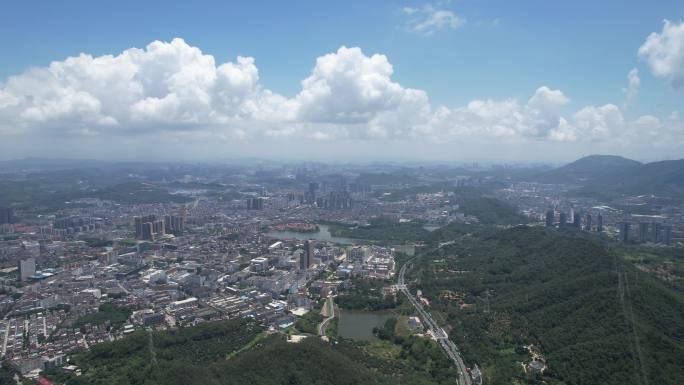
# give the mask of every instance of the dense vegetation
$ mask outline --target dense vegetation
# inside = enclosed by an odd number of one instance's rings
[[[394,296],[383,296],[382,287],[388,284],[381,281],[362,279],[353,279],[351,282],[351,288],[343,292],[336,298],[336,302],[339,307],[347,309],[372,311],[389,309],[397,306],[397,302]]]
[[[178,195],[174,195],[169,193],[165,190],[153,184],[137,182],[126,182],[115,185],[108,186],[99,190],[82,195],[86,197],[98,198],[104,200],[108,200],[124,204],[166,203],[184,203],[192,200],[186,196]]]
[[[572,384],[678,384],[684,382],[684,304],[682,293],[650,275],[638,272],[631,264],[592,240],[559,234],[539,228],[517,227],[490,235],[470,235],[454,232],[456,242],[430,252],[421,259],[413,273],[415,283],[432,302],[433,314],[444,320],[452,330],[451,336],[463,351],[466,359],[481,366],[487,383],[535,382],[540,374],[524,374],[519,362],[529,362],[531,358],[523,346],[533,344],[547,360],[548,369],[542,377],[547,383]],[[460,309],[461,302],[472,305]]]
[[[114,329],[119,329],[127,320],[132,313],[130,309],[122,307],[118,307],[114,305],[105,303],[100,306],[97,313],[88,314],[81,317],[73,324],[73,328],[81,328],[88,324],[95,326],[98,325],[108,324]]]
[[[494,198],[483,196],[466,196],[459,199],[459,211],[469,216],[475,216],[482,224],[497,225],[504,225],[521,224],[529,222],[529,219],[519,213],[516,208],[503,201]]]
[[[332,236],[382,241],[399,243],[419,241],[430,233],[423,227],[423,223],[417,222],[410,222],[400,223],[387,218],[376,218],[371,220],[369,225],[349,227],[341,225],[332,225],[329,227]]]
[[[669,286],[681,292],[684,292],[684,248],[666,248],[642,246],[634,246],[616,245],[612,247],[618,254],[626,260],[630,261],[641,270],[650,272],[661,279],[665,285]]]
[[[150,332],[140,330],[120,340],[96,345],[89,350],[71,356],[83,372],[82,376],[73,378],[58,372],[53,372],[51,377],[60,382],[71,384],[111,385],[116,384],[208,384],[217,383],[214,376],[207,366],[214,362],[225,361],[228,355],[246,345],[257,337],[262,329],[241,319],[223,322],[205,323],[195,327],[183,328],[174,331]]]
[[[13,371],[9,366],[9,365],[4,362],[0,368],[0,385],[16,385],[16,381],[14,379],[14,375]]]
[[[87,238],[83,240],[87,243],[88,247],[98,248],[110,246],[112,246],[113,242],[114,241],[98,238]]]
[[[299,343],[288,343],[283,335],[275,334],[266,337],[259,327],[247,321],[234,320],[226,322],[208,323],[193,327],[161,332],[138,331],[118,341],[96,345],[91,350],[73,354],[73,360],[84,372],[79,378],[54,369],[47,375],[58,383],[91,385],[110,384],[221,385],[240,384],[280,385],[299,384],[422,384],[453,384],[454,369],[437,344],[430,340],[413,336],[400,337],[390,330],[378,344],[384,348],[380,354],[376,344],[372,349],[367,342],[359,344],[348,340],[339,340],[333,344],[326,343],[316,337],[310,337]]]
[[[406,383],[424,383],[424,381],[441,384],[449,384],[453,383],[453,379],[457,377],[457,371],[453,363],[448,357],[437,343],[429,339],[413,335],[405,336],[396,334],[397,324],[397,318],[389,318],[382,327],[374,329],[374,333],[380,340],[388,341],[398,347],[399,351],[395,358],[399,359],[400,362],[395,362],[395,365],[406,366],[412,369],[409,372],[413,374],[419,373],[428,378],[419,379],[417,375],[411,380]]]
[[[322,322],[324,318],[320,313],[320,309],[313,309],[307,313],[303,316],[298,319],[295,324],[295,328],[299,331],[303,333],[314,334],[314,335],[318,333],[317,328],[318,324]]]
[[[293,344],[285,342],[279,336],[273,336],[263,344],[253,349],[247,351],[226,362],[219,364],[212,368],[216,378],[207,384],[241,385],[246,384],[274,385],[287,384],[340,384],[390,384],[386,376],[377,374],[356,357],[346,354],[315,337],[310,337],[299,343]]]
[[[115,183],[99,180],[94,184],[90,185],[84,184],[76,177],[80,175],[90,176],[89,170],[74,170],[65,181],[58,179],[62,173],[39,175],[31,176],[36,179],[22,180],[0,180],[0,206],[11,206],[26,211],[53,211],[65,208],[72,208],[84,206],[84,204],[72,202],[84,198],[97,198],[125,204],[188,202],[190,198],[180,195],[173,195],[155,184],[127,181],[120,183]]]

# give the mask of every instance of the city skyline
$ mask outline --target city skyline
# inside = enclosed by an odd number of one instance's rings
[[[613,385],[684,385],[684,2],[503,0],[297,1],[87,1],[11,0],[0,3],[0,235],[0,384],[83,385],[115,384],[224,385],[554,384]]]
[[[674,3],[605,5],[585,14],[579,11],[588,4],[561,5],[526,2],[517,7],[465,2],[422,2],[334,5],[327,8],[307,2],[288,8],[273,4],[227,8],[205,2],[231,23],[212,15],[202,21],[190,17],[203,12],[172,3],[167,10],[147,4],[135,15],[132,3],[111,10],[112,14],[86,4],[64,6],[9,4],[7,14],[18,16],[2,27],[2,43],[15,52],[0,70],[0,159],[12,159],[32,156],[126,160],[209,160],[248,157],[285,160],[538,161],[569,161],[591,153],[616,154],[645,161],[681,158],[684,130],[682,99],[684,84],[684,11]],[[119,33],[117,22],[128,16],[136,30]],[[143,22],[154,10],[173,26],[157,21]],[[274,22],[250,24],[260,17]],[[319,36],[309,36],[312,28],[323,31]],[[29,20],[35,13],[44,24]],[[620,18],[605,18],[611,10]],[[51,27],[60,33],[48,37]],[[82,34],[81,26],[93,34]],[[577,22],[586,26],[579,32]]]

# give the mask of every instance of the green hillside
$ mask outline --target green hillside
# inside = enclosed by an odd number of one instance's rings
[[[420,287],[432,303],[432,310],[446,322],[452,330],[450,335],[462,349],[467,360],[481,366],[487,383],[534,383],[539,380],[559,384],[684,384],[684,300],[681,292],[652,276],[639,272],[628,262],[591,240],[560,235],[540,228],[518,227],[487,236],[462,236],[456,238],[456,242],[425,255],[413,272],[414,287]],[[549,369],[543,374],[523,373],[521,363],[531,361],[523,346],[530,344],[539,349],[547,361]],[[461,300],[471,306],[460,309]]]
[[[403,384],[448,385],[453,383],[455,369],[448,358],[434,341],[417,336],[396,336],[388,331],[383,337],[392,341],[358,342],[337,338],[332,344],[312,336],[299,343],[289,343],[283,334],[266,334],[261,327],[244,320],[220,321],[170,331],[150,332],[139,330],[120,340],[98,344],[89,350],[71,354],[72,360],[84,372],[80,377],[54,370],[45,374],[58,384],[81,385],[155,384],[174,385],[223,385],[258,384],[263,385],[318,384],[322,385],[369,384]]]

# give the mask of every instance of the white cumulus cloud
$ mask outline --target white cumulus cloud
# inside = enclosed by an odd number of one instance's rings
[[[538,88],[525,105],[512,98],[501,101],[489,100],[473,100],[463,107],[450,108],[442,107],[436,113],[431,124],[441,128],[441,132],[452,138],[457,138],[462,135],[469,136],[481,136],[499,138],[530,138],[559,140],[550,133],[559,126],[561,115],[561,108],[571,100],[560,91],[544,86]]]
[[[65,128],[86,125],[91,128],[119,126],[127,130],[165,125],[189,129],[229,121],[236,118],[255,118],[262,110],[271,115],[274,111],[269,104],[276,96],[258,86],[258,71],[252,58],[237,57],[237,61],[216,65],[213,57],[177,38],[169,42],[152,41],[145,49],[131,48],[116,56],[110,55],[95,57],[85,54],[52,63],[46,68],[37,68],[9,78],[0,92],[0,114],[17,126],[46,125]]]
[[[655,76],[667,78],[674,88],[680,88],[684,87],[684,21],[677,23],[665,19],[662,31],[660,33],[652,32],[638,50],[638,55],[647,62],[651,71]]]
[[[355,132],[349,132],[351,136],[385,137],[410,130],[417,123],[416,119],[423,118],[430,110],[427,94],[423,91],[403,87],[391,79],[393,68],[385,55],[375,54],[367,57],[358,47],[350,48],[342,46],[337,52],[328,54],[318,58],[310,76],[302,81],[302,89],[293,100],[297,110],[297,119],[301,121],[339,124],[344,125]]]
[[[620,138],[624,124],[624,118],[619,108],[613,104],[608,104],[601,106],[588,106],[581,109],[573,115],[574,125],[574,131],[578,139],[594,141],[607,140]]]

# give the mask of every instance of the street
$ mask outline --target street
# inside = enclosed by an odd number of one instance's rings
[[[460,385],[471,385],[472,381],[471,377],[466,371],[466,367],[456,345],[449,339],[447,334],[434,320],[430,313],[424,309],[422,305],[409,291],[404,281],[407,268],[412,262],[413,258],[405,263],[400,270],[397,281],[397,288],[404,293],[416,310],[423,321],[427,329],[433,334],[448,356],[453,360],[457,367],[459,372],[459,376],[457,382]]]

